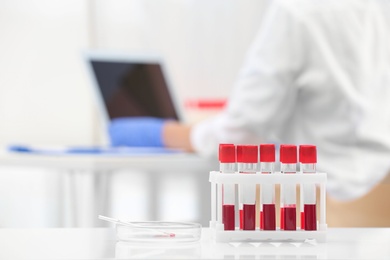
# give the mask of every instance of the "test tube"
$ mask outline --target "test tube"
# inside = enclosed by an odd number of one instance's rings
[[[222,221],[224,225],[224,230],[235,230],[235,184],[223,184],[222,189]],[[236,156],[236,149],[234,144],[219,144],[219,152],[220,172],[224,174],[235,174]]]
[[[261,229],[266,230],[276,230],[276,224],[275,201],[275,184],[261,184],[261,194],[260,217],[260,225]],[[275,144],[260,144],[260,170],[261,174],[274,174],[275,154]]]
[[[240,208],[240,228],[244,230],[255,230],[256,224],[256,184],[242,184],[239,186]],[[238,170],[239,174],[256,174],[258,166],[258,146],[254,145],[237,145],[237,160]]]
[[[316,184],[303,184],[303,192],[301,204],[304,204],[303,211],[301,206],[301,228],[305,230],[317,230],[316,204]],[[300,167],[302,174],[315,174],[316,172],[317,154],[315,145],[299,145],[299,155]]]
[[[281,207],[281,229],[288,230],[296,230],[296,184],[282,184],[281,187],[281,195],[282,199],[280,209]],[[297,154],[297,145],[280,145],[280,154],[281,170],[282,174],[296,174]]]

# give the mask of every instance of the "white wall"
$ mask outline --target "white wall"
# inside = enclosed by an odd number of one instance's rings
[[[44,0],[0,0],[0,145],[11,143],[25,143],[50,145],[63,144],[91,144],[92,110],[91,99],[82,69],[79,55],[80,49],[88,47],[87,20],[87,1],[73,0],[62,1]],[[55,172],[37,168],[0,166],[0,227],[54,227],[59,225],[60,200],[61,176]]]
[[[162,53],[168,64],[174,83],[178,90],[179,96],[183,101],[188,98],[221,97],[226,97],[236,77],[246,51],[260,25],[266,0],[246,0],[242,1],[230,0],[141,0],[117,0],[114,5],[110,0],[100,0],[96,5],[98,19],[95,28],[95,46],[102,49],[111,48],[129,51],[151,51]]]
[[[92,111],[92,104],[80,58],[80,49],[88,47],[87,20],[87,1],[72,0],[64,1],[38,0],[34,1],[22,0],[0,0],[0,126],[0,144],[14,143],[63,144],[86,144],[91,143]]]
[[[234,82],[246,51],[260,24],[266,0],[115,0],[0,0],[0,146],[13,143],[56,145],[86,145],[95,142],[94,117],[96,113],[80,55],[80,51],[89,47],[127,51],[151,51],[161,53],[165,58],[179,97],[183,102],[189,98],[226,97]],[[57,226],[59,190],[61,186],[60,177],[41,169],[12,168],[0,166],[0,211],[8,214],[0,214],[0,226]],[[139,198],[134,189],[128,189],[119,183],[134,183],[134,175],[119,173],[113,181],[113,212],[118,215],[131,214],[124,210],[121,203]],[[188,180],[181,180],[187,191],[195,189]],[[21,224],[21,217],[28,214],[35,212],[30,220]],[[163,212],[164,217],[180,216],[171,212],[175,210]],[[172,183],[164,183],[162,189],[171,190]],[[141,208],[135,216],[142,217],[146,214]],[[162,200],[176,197],[170,192]],[[188,209],[183,217],[191,219]],[[11,187],[20,187],[16,193]]]

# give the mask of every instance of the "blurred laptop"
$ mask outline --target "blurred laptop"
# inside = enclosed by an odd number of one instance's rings
[[[93,92],[98,109],[99,139],[98,144],[105,146],[109,145],[109,138],[107,130],[110,120],[122,117],[154,117],[172,119],[183,121],[181,106],[177,99],[165,65],[162,57],[156,55],[135,53],[121,53],[105,51],[87,51],[85,54],[85,61]]]
[[[98,108],[96,130],[98,135],[95,142],[96,146],[90,147],[59,147],[31,146],[23,144],[13,144],[9,145],[8,150],[12,152],[47,154],[52,154],[56,155],[69,153],[104,154],[109,153],[134,154],[157,153],[165,153],[178,152],[178,150],[144,147],[111,148],[108,132],[108,127],[111,119],[122,117],[154,117],[172,119],[183,121],[182,114],[182,109],[176,97],[174,89],[168,75],[166,67],[162,58],[156,55],[135,53],[131,54],[105,51],[86,51],[84,56],[87,69],[87,74],[92,87],[92,93]]]

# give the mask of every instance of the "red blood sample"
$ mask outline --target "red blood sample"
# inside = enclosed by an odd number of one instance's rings
[[[235,230],[235,206],[233,205],[223,205],[223,218],[224,230]]]
[[[244,204],[243,207],[243,230],[255,230],[255,219],[256,213],[255,204],[252,205],[248,204]]]
[[[239,211],[240,222],[239,220],[240,224],[240,228],[242,231],[243,227],[243,211],[241,208]]]
[[[263,227],[263,211],[260,211],[260,228],[262,231]]]
[[[301,217],[300,223],[301,225],[301,230],[304,230],[305,228],[305,216],[304,218],[305,213],[303,212],[302,211],[300,215]]]
[[[280,208],[280,229],[283,230],[284,230],[284,208]]]
[[[294,206],[289,206],[284,208],[284,230],[296,230],[296,207]]]
[[[304,224],[305,230],[317,230],[317,226],[316,210],[316,205],[314,204],[305,204],[304,207]]]
[[[276,230],[276,221],[275,208],[275,204],[263,204],[263,212],[262,225],[264,230]]]
[[[167,234],[156,235],[153,237],[159,237],[157,238],[161,237],[165,237],[163,238],[168,237],[175,237],[175,234],[173,233],[165,233]]]

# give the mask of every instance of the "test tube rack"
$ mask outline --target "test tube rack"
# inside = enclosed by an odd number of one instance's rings
[[[238,174],[238,172],[231,174],[224,174],[218,171],[210,171],[209,180],[211,184],[211,216],[210,227],[212,231],[212,236],[216,242],[235,242],[278,241],[303,241],[309,239],[314,239],[318,242],[325,242],[327,226],[326,221],[326,185],[327,177],[326,173],[304,174],[297,172],[297,174],[283,174],[279,171],[272,174],[261,174],[258,172],[255,174]],[[260,230],[258,227],[254,230],[241,230],[236,226],[235,230],[224,230],[224,225],[222,222],[222,188],[223,184],[236,184],[236,186],[243,184],[281,184],[292,184],[299,185],[299,188],[302,189],[302,184],[315,184],[320,189],[319,204],[319,221],[317,218],[317,230],[302,230],[297,227],[297,230],[282,230],[277,227],[276,230]],[[236,213],[235,216],[238,216],[238,205],[235,206]]]

